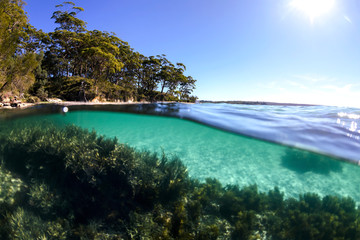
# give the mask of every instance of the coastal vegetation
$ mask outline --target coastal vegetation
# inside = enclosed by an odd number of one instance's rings
[[[267,193],[259,192],[256,185],[244,186],[229,185],[225,186],[215,179],[207,179],[204,183],[189,177],[186,168],[178,158],[159,155],[144,151],[138,151],[113,139],[98,135],[93,131],[85,130],[73,125],[61,127],[46,123],[33,125],[17,125],[13,122],[0,125],[0,239],[7,239],[360,239],[360,209],[350,197],[330,196],[321,197],[313,193],[300,194],[298,199],[292,198],[285,199],[283,193],[276,187]]]
[[[186,66],[181,63],[173,63],[163,54],[152,56],[145,56],[131,48],[129,44],[115,35],[104,31],[87,29],[86,22],[78,18],[78,14],[85,10],[71,2],[65,2],[56,6],[58,10],[53,13],[52,19],[57,25],[53,32],[46,33],[31,26],[23,8],[25,2],[21,0],[0,0],[0,99],[25,99],[30,102],[43,101],[50,97],[76,101],[104,100],[117,101],[179,101],[194,102],[197,98],[191,95],[195,87],[196,80],[192,76],[185,76]]]

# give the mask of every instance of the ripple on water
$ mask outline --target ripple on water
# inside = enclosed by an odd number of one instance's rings
[[[120,142],[142,149],[179,156],[188,168],[190,176],[203,180],[210,177],[219,179],[223,184],[237,184],[242,186],[256,183],[260,191],[267,191],[276,186],[285,193],[286,197],[297,197],[300,193],[315,192],[322,196],[330,194],[335,195],[351,196],[356,202],[360,204],[360,193],[358,189],[360,182],[360,167],[312,153],[223,131],[200,124],[175,118],[102,111],[72,111],[71,106],[66,116],[60,114],[33,116],[36,121],[48,120],[62,124],[75,124],[88,129],[95,129],[98,133],[111,137],[117,137]],[[359,142],[345,135],[348,121],[360,121],[344,115],[338,116],[339,109],[330,108],[331,116],[323,119],[317,108],[294,108],[264,107],[218,106],[213,110],[211,105],[194,105],[178,109],[175,115],[205,123],[236,132],[242,130],[246,135],[257,134],[264,134],[265,138],[271,136],[271,141],[284,138],[289,144],[307,146],[307,144],[317,144],[312,149],[320,149],[329,153],[338,153],[340,147],[344,158],[354,153],[354,149],[360,149]],[[337,118],[345,122],[344,126],[337,124]],[[236,114],[229,114],[232,108],[236,108]],[[28,121],[30,118],[23,118],[18,121]],[[160,112],[165,112],[167,108],[163,107]],[[257,115],[251,120],[251,114]],[[299,117],[290,117],[297,113]],[[309,119],[307,123],[303,121]]]

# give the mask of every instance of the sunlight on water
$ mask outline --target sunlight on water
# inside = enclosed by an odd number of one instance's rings
[[[58,114],[54,115],[39,116],[20,119],[16,121],[42,121],[47,120],[60,125],[74,124],[86,128],[95,130],[100,134],[110,137],[117,137],[119,141],[142,150],[144,149],[179,156],[188,168],[190,176],[202,180],[209,178],[217,178],[224,184],[237,184],[241,186],[257,183],[260,191],[267,191],[276,186],[288,197],[298,197],[299,194],[307,192],[317,192],[320,196],[333,195],[351,196],[356,202],[360,204],[360,193],[358,189],[360,182],[360,170],[358,166],[339,161],[320,155],[229,133],[189,121],[175,118],[134,114],[94,111],[75,111],[62,115]]]

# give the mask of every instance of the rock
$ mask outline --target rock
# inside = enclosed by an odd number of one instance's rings
[[[15,99],[15,100],[10,102],[10,106],[13,107],[20,107],[21,105],[21,101]]]
[[[2,100],[4,103],[7,103],[11,101],[9,97],[4,97],[3,95]]]
[[[92,100],[90,101],[93,103],[99,103],[100,102],[99,97],[96,97]]]
[[[13,107],[21,107],[21,101],[14,101],[10,103],[10,106]]]
[[[58,103],[62,102],[62,100],[58,98],[47,98],[46,100],[51,103]]]

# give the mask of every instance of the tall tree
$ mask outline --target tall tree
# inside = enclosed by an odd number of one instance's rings
[[[189,95],[193,89],[184,73],[186,69],[185,65],[179,63],[175,65],[168,60],[165,55],[160,55],[147,57],[133,50],[128,43],[120,39],[113,33],[97,30],[88,30],[84,21],[78,18],[78,14],[82,12],[82,8],[78,7],[72,2],[66,2],[56,6],[58,10],[53,13],[52,18],[58,26],[48,34],[48,38],[42,36],[42,43],[48,42],[46,50],[44,54],[41,68],[36,70],[38,80],[32,89],[33,93],[44,96],[46,91],[51,95],[73,100],[87,100],[96,97],[115,100],[146,100],[150,101],[159,100],[178,100]],[[37,31],[38,36],[42,33]]]
[[[4,94],[4,92],[9,92],[10,95],[21,95],[27,91],[33,83],[35,79],[33,71],[37,68],[40,60],[34,50],[34,45],[32,41],[34,39],[36,30],[28,23],[28,19],[23,9],[24,2],[21,0],[0,0],[0,94]]]

